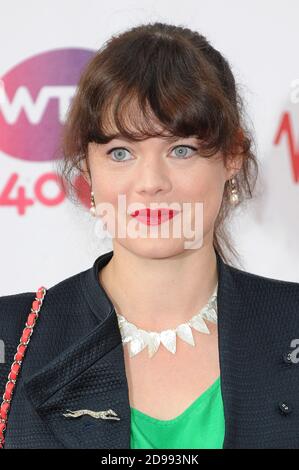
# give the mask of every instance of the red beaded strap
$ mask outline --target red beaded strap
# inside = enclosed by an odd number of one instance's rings
[[[3,395],[3,401],[1,405],[0,418],[0,449],[3,449],[5,441],[4,436],[8,419],[8,415],[11,403],[13,392],[16,382],[17,377],[19,373],[28,344],[33,331],[34,326],[39,315],[39,312],[43,302],[46,292],[46,288],[42,286],[37,290],[35,298],[32,303],[31,311],[28,315],[25,327],[22,334],[10,371],[8,376],[8,380],[5,387],[5,391]]]

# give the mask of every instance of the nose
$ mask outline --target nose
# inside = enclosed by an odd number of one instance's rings
[[[158,192],[165,192],[169,191],[171,187],[171,183],[167,170],[161,161],[153,159],[150,161],[145,162],[140,168],[137,176],[136,177],[135,191],[141,194],[145,193],[150,195],[154,195]]]

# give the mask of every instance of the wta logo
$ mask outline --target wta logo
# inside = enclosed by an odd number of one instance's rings
[[[20,63],[4,75],[0,80],[0,150],[12,157],[23,160],[34,162],[49,161],[60,157],[56,153],[58,143],[63,123],[82,71],[95,52],[87,49],[68,48],[45,52],[32,57]]]

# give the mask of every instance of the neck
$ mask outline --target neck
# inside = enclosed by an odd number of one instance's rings
[[[137,255],[115,242],[112,260],[99,272],[99,279],[118,312],[135,325],[146,330],[161,330],[175,327],[179,324],[187,321],[204,307],[215,289],[218,279],[216,254],[212,244],[204,245],[198,250],[187,250],[175,256],[164,258],[146,258]]]

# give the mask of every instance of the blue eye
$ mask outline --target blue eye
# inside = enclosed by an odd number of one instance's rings
[[[110,149],[107,153],[107,155],[113,154],[118,156],[115,161],[114,159],[113,161],[120,162],[124,161],[124,157],[122,153],[122,150],[130,152],[126,149],[121,147],[117,147]],[[113,153],[114,151],[116,153]],[[120,159],[117,158],[120,157]]]
[[[197,151],[198,149],[192,146],[183,145],[179,145],[179,146],[174,147],[173,151],[179,149],[190,149],[194,151]],[[177,156],[182,159],[187,159],[192,157],[193,155],[186,156],[186,151],[181,152],[181,150],[178,154],[177,152]]]
[[[126,148],[120,147],[114,147],[107,152],[107,155],[112,155],[116,158],[112,158],[112,161],[119,163],[120,162],[124,162],[129,160],[131,159],[125,159],[125,153],[126,151],[130,153]],[[173,148],[172,151],[179,149],[190,149],[194,151],[197,151],[198,149],[192,146],[182,145],[180,145]],[[184,160],[191,158],[194,154],[188,155],[186,155],[186,151],[181,152],[181,151],[175,155]]]

